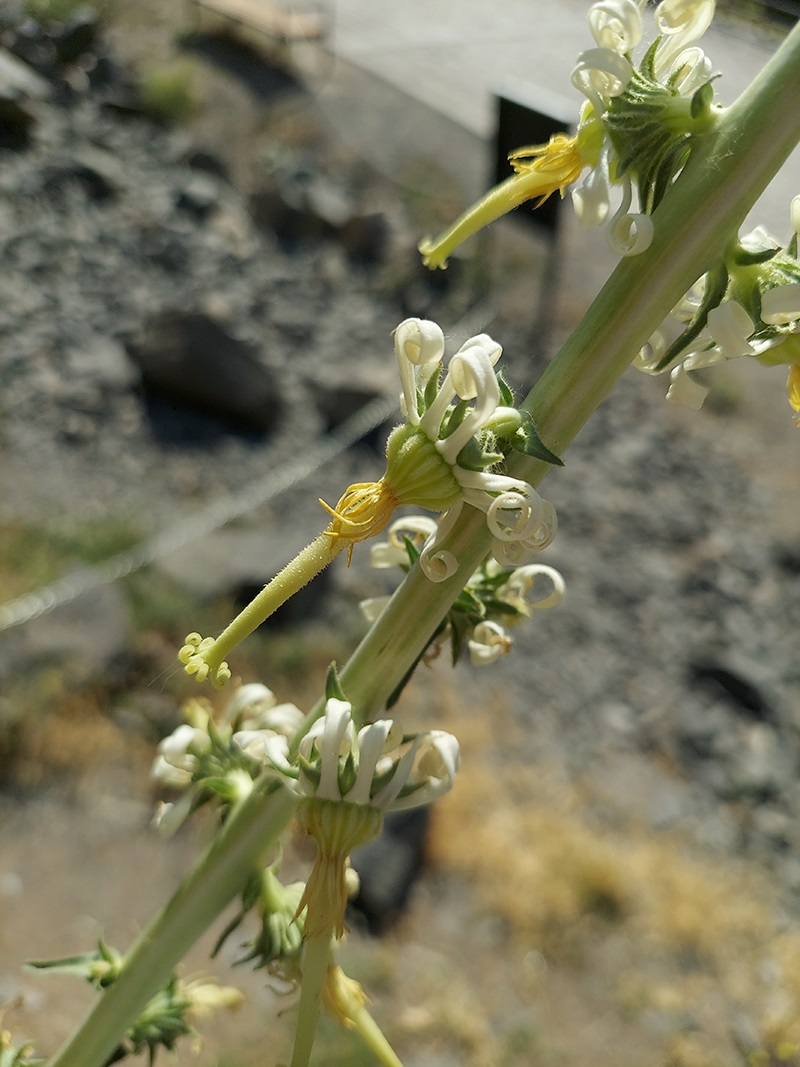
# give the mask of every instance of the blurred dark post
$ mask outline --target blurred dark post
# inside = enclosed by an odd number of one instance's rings
[[[570,134],[575,126],[578,105],[528,83],[515,81],[506,83],[496,95],[496,132],[494,142],[492,184],[499,184],[514,173],[508,158],[510,152],[523,147],[546,144],[553,135],[560,133]],[[537,342],[545,349],[552,330],[555,298],[559,280],[560,259],[558,245],[559,220],[564,209],[560,195],[556,193],[535,210],[532,202],[524,203],[510,213],[510,217],[518,220],[546,242],[546,256],[540,284],[539,305],[536,320]]]

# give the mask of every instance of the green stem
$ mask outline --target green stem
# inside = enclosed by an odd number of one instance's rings
[[[306,941],[303,952],[303,968],[301,992],[293,1052],[290,1067],[308,1067],[322,1001],[322,993],[326,978],[329,961],[332,932],[332,925],[327,923],[324,927]]]
[[[103,995],[81,1027],[49,1063],[49,1067],[101,1067],[155,992],[169,981],[175,966],[202,933],[241,889],[252,873],[265,863],[270,850],[277,842],[294,807],[294,797],[289,791],[265,779],[239,808],[232,812],[214,842],[163,910],[144,931],[128,953],[120,977]]]

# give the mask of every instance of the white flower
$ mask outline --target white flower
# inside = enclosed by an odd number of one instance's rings
[[[468,650],[472,664],[476,666],[482,666],[491,664],[510,651],[513,644],[513,639],[505,628],[492,620],[485,620],[478,623],[474,628],[472,636],[468,643]]]
[[[450,789],[458,764],[458,743],[452,735],[439,731],[433,731],[405,739],[401,726],[391,720],[378,720],[365,726],[356,733],[352,720],[352,709],[348,702],[332,698],[327,701],[324,715],[316,721],[301,742],[299,752],[300,769],[296,789],[303,794],[321,799],[386,810],[395,810],[429,802]]]
[[[210,748],[211,742],[207,732],[184,723],[158,744],[158,754],[151,771],[152,776],[172,786],[183,786],[189,783],[197,766],[197,755]]]
[[[461,492],[461,500],[449,509],[437,527],[429,533],[421,551],[420,565],[430,581],[441,582],[453,576],[459,564],[452,552],[442,549],[442,543],[452,530],[463,501],[485,512],[494,541],[518,545],[518,552],[532,553],[548,543],[555,531],[554,511],[527,482],[485,469],[460,466],[458,459],[463,449],[478,437],[493,417],[506,415],[510,410],[500,404],[501,394],[494,367],[502,355],[502,347],[485,333],[469,338],[450,359],[446,373],[426,409],[419,415],[417,397],[424,390],[420,380],[420,367],[426,368],[426,384],[430,379],[427,358],[440,355],[439,336],[423,320],[410,319],[400,324],[395,334],[395,345],[409,420],[418,415],[418,427],[435,445],[438,452],[450,467]],[[399,527],[396,536],[390,532],[388,547],[379,547],[372,558],[376,566],[386,566],[401,562]],[[459,409],[460,420],[452,421],[454,401],[467,406]],[[420,523],[411,529],[420,539],[426,529]]]
[[[800,235],[800,195],[796,195],[792,200],[790,204],[790,217],[792,228],[794,233]]]
[[[381,615],[391,599],[391,595],[385,595],[380,597],[366,598],[359,602],[359,607],[366,621],[373,624]]]

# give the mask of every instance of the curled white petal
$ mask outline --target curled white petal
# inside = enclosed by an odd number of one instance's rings
[[[800,282],[793,282],[770,289],[762,294],[761,305],[761,317],[764,322],[771,325],[787,325],[800,318]]]
[[[610,185],[607,166],[607,151],[604,149],[596,166],[589,171],[578,186],[572,192],[573,205],[579,224],[585,227],[592,227],[600,225],[606,221],[610,208]]]
[[[712,344],[708,344],[707,346],[691,352],[683,358],[681,360],[684,370],[689,371],[702,370],[719,364],[725,362],[726,356],[720,348]]]
[[[563,577],[559,571],[552,567],[542,564],[532,564],[515,569],[502,591],[503,599],[518,601],[528,610],[548,610],[557,606],[563,601],[566,587]],[[542,577],[550,587],[549,591],[539,596],[534,595]]]
[[[453,553],[439,547],[454,528],[462,509],[463,505],[459,502],[448,510],[440,519],[433,534],[426,542],[421,552],[419,561],[422,571],[429,580],[437,584],[450,578],[458,570],[458,561]]]
[[[227,707],[226,718],[230,721],[246,710],[250,713],[254,711],[262,711],[273,707],[277,702],[273,692],[266,686],[260,683],[250,683],[241,686],[235,691]]]
[[[500,402],[499,386],[492,366],[485,352],[479,349],[468,353],[457,353],[451,362],[449,370],[458,396],[464,400],[474,399],[474,405],[457,428],[443,440],[437,441],[437,448],[447,461],[453,464],[462,448],[481,429],[494,413]]]
[[[431,731],[417,737],[399,762],[394,776],[372,800],[372,805],[390,810],[401,810],[431,802],[446,793],[452,786],[460,761],[460,752],[458,742],[454,736],[443,731]]]
[[[444,351],[444,335],[440,327],[432,321],[416,318],[408,318],[399,324],[394,333],[395,351],[413,365],[441,362]]]
[[[194,766],[195,756],[189,751],[201,752],[207,750],[211,743],[209,736],[206,732],[186,724],[182,724],[171,734],[160,742],[158,746],[158,751],[163,758],[174,767],[184,768],[188,769]]]
[[[715,6],[714,0],[665,0],[656,7],[655,16],[659,31],[663,38],[656,54],[655,67],[656,76],[661,79],[670,68],[675,57],[687,46],[700,39],[708,28],[713,18]]]
[[[623,203],[607,225],[607,238],[612,251],[621,256],[631,256],[638,255],[646,251],[652,241],[654,230],[652,219],[647,215],[639,213],[628,213],[628,208],[630,204],[630,191],[624,198]]]
[[[524,540],[534,535],[541,521],[542,509],[542,499],[536,491],[531,489],[530,495],[516,492],[503,493],[493,500],[487,512],[487,525],[494,538],[507,541]]]
[[[507,630],[499,624],[491,620],[484,620],[475,626],[472,637],[468,642],[468,650],[472,664],[476,666],[488,665],[496,661],[502,656],[509,652],[513,644],[513,640]]]
[[[736,301],[728,300],[708,312],[707,329],[726,359],[731,359],[747,355],[753,355],[754,351],[748,340],[754,329],[754,323],[744,308]]]
[[[711,61],[700,47],[694,46],[679,53],[673,62],[668,77],[675,90],[682,96],[690,96],[711,78],[713,70]]]
[[[447,550],[433,551],[426,547],[420,555],[420,566],[427,579],[436,584],[443,582],[454,575],[458,569],[458,561],[455,555]]]
[[[359,730],[356,748],[358,757],[358,767],[354,784],[341,799],[354,804],[367,805],[371,803],[370,793],[378,762],[384,751],[394,723],[390,720],[378,720]]]
[[[592,34],[598,46],[610,49],[620,54],[630,53],[642,39],[642,21],[640,11],[634,0],[602,0],[590,8],[588,19]]]
[[[633,367],[648,374],[661,374],[668,368],[660,368],[659,365],[670,346],[684,332],[684,325],[675,315],[670,315],[662,323],[658,330],[653,334],[648,342],[637,354],[633,361]]]
[[[431,321],[414,318],[409,318],[400,323],[394,334],[395,350],[402,390],[402,405],[405,416],[413,424],[418,424],[419,418],[417,407],[417,380],[416,369],[430,364],[432,366],[441,360],[444,350],[444,337],[440,327]]]
[[[381,615],[391,599],[391,596],[387,595],[382,597],[366,598],[359,603],[359,607],[367,622],[372,623],[376,621]]]
[[[590,100],[598,117],[606,110],[602,98],[610,98],[622,95],[632,76],[633,69],[629,61],[623,56],[607,48],[594,48],[581,53],[571,76],[572,84]]]
[[[429,516],[417,515],[408,515],[395,520],[391,523],[387,531],[387,536],[389,543],[403,550],[405,562],[408,558],[405,549],[405,538],[409,538],[419,548],[429,536],[435,533],[437,526],[436,520]]]
[[[792,198],[790,205],[790,218],[793,231],[796,234],[800,234],[800,194]]]
[[[233,734],[232,743],[244,753],[261,762],[266,762],[269,747],[268,742],[272,735],[271,731],[257,730],[241,730]]]
[[[707,394],[708,390],[690,376],[680,364],[671,373],[671,383],[666,395],[667,400],[694,410],[700,410]]]
[[[408,562],[408,554],[404,547],[393,545],[387,542],[380,542],[370,546],[370,562],[371,566],[377,569],[384,569],[404,564]]]
[[[337,801],[341,799],[338,777],[340,756],[351,750],[353,742],[352,708],[349,702],[333,698],[327,701],[324,716],[317,721],[303,740],[308,743],[309,738],[313,741],[319,756],[321,774],[319,783],[315,792],[318,797]],[[318,731],[313,730],[320,723]]]
[[[151,777],[173,788],[182,788],[188,785],[192,779],[192,767],[179,767],[159,755],[155,760],[151,769]]]

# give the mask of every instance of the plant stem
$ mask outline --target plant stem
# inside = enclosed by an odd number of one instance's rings
[[[202,933],[241,889],[248,878],[265,863],[270,850],[277,842],[294,807],[294,798],[288,790],[264,779],[238,808],[232,811],[214,842],[163,910],[144,931],[127,955],[120,977],[103,995],[81,1027],[49,1063],[49,1067],[102,1067],[152,995],[169,980],[175,966]]]
[[[303,951],[303,970],[301,991],[293,1052],[290,1067],[308,1067],[322,1001],[322,993],[329,963],[332,932],[332,925],[328,923],[306,941]]]

